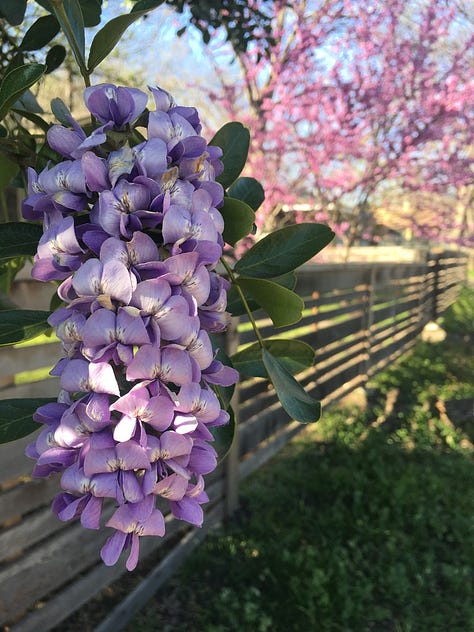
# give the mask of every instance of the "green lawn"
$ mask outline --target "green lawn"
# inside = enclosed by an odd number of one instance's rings
[[[468,398],[474,398],[472,346],[462,339],[449,337],[444,343],[419,344],[411,355],[381,375],[371,386],[367,411],[340,408],[326,411],[320,422],[302,433],[263,469],[248,479],[242,487],[241,509],[232,521],[208,538],[177,575],[127,628],[129,632],[171,631],[202,632],[246,631],[299,632],[472,632],[474,628],[474,475],[473,458],[474,424]]]

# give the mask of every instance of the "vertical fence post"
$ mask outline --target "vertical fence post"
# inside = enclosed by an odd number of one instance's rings
[[[424,258],[423,283],[420,292],[418,324],[420,332],[430,320],[431,312],[431,292],[430,269],[430,251],[425,251]]]
[[[441,256],[438,252],[438,254],[433,255],[433,266],[432,266],[434,278],[433,279],[433,300],[432,307],[431,320],[435,322],[438,317],[439,313],[438,307],[438,303],[441,296],[442,290],[440,279],[441,264],[440,262]]]
[[[239,430],[238,426],[239,422],[239,384],[236,384],[233,396],[231,402],[231,406],[234,414],[235,424],[235,430],[234,439],[230,450],[225,460],[225,481],[224,492],[225,516],[227,517],[233,514],[238,507],[239,495]],[[239,345],[238,319],[234,318],[231,323],[225,335],[225,351],[229,356],[236,352]]]
[[[373,308],[375,300],[376,284],[376,270],[374,264],[372,264],[367,279],[367,294],[364,317],[365,325],[365,340],[366,356],[364,370],[365,375],[367,380],[369,377],[371,362],[372,330],[373,320]]]

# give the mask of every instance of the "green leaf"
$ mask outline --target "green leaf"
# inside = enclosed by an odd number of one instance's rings
[[[249,130],[240,123],[236,122],[231,122],[226,124],[218,131],[208,145],[219,146],[223,152],[221,159],[224,165],[224,171],[215,179],[226,189],[236,180],[245,165],[248,153],[250,141],[250,135]]]
[[[283,364],[268,351],[263,348],[262,353],[263,362],[281,404],[284,409],[292,419],[304,423],[317,422],[321,415],[321,403],[308,395],[300,385],[288,371]]]
[[[278,358],[287,371],[294,375],[312,366],[314,362],[315,353],[311,346],[304,342],[299,340],[273,339],[268,339],[263,341],[265,347],[274,357]],[[242,350],[232,356],[232,363],[235,369],[243,375],[251,377],[260,377],[269,378],[268,374],[262,359],[262,351],[259,343],[257,342]]]
[[[69,110],[63,101],[58,97],[51,99],[51,110],[54,115],[59,122],[63,125],[67,127],[71,127],[71,114]]]
[[[26,32],[20,45],[20,48],[25,51],[32,51],[37,50],[45,46],[56,36],[60,29],[59,23],[55,16],[51,15],[39,17]]]
[[[45,73],[49,74],[58,68],[63,62],[66,56],[66,50],[64,46],[60,45],[55,45],[50,48],[47,54],[45,62],[47,67]]]
[[[46,66],[42,64],[32,63],[25,65],[19,66],[8,73],[4,78],[0,86],[0,120],[4,118],[12,104],[30,87],[39,80],[44,73]]]
[[[246,310],[238,292],[233,284],[228,292],[227,309],[233,316],[240,316],[245,314]],[[274,282],[290,290],[294,290],[296,283],[296,276],[293,271],[284,275],[270,279]],[[253,312],[259,308],[258,303],[244,294],[250,311]]]
[[[34,123],[37,127],[45,132],[47,132],[51,126],[41,117],[33,113],[26,110],[17,108],[13,106],[12,111],[29,120]]]
[[[272,320],[275,327],[280,327],[293,324],[297,322],[301,319],[304,306],[303,300],[293,292],[272,281],[265,279],[260,279],[240,277],[237,280],[238,285],[256,301],[264,310]]]
[[[0,191],[3,191],[4,188],[10,184],[12,180],[19,170],[19,165],[14,162],[8,158],[3,154],[0,153]]]
[[[8,223],[0,224],[0,261],[4,261],[18,256],[25,255],[35,255],[39,240],[42,235],[42,230],[41,226],[24,222],[10,222]]]
[[[224,425],[210,428],[209,429],[214,438],[214,442],[212,445],[216,451],[218,456],[217,459],[219,463],[226,457],[232,445],[235,436],[236,430],[235,417],[232,408],[229,408],[228,413],[229,411],[230,418],[228,423]]]
[[[229,196],[240,200],[246,203],[256,212],[265,199],[265,195],[263,187],[255,178],[249,177],[240,177],[229,187],[228,192]]]
[[[7,443],[19,439],[36,431],[41,427],[32,417],[37,408],[50,402],[57,401],[52,398],[37,398],[33,399],[27,398],[11,399],[0,400],[0,443]]]
[[[47,318],[51,315],[49,311],[37,310],[22,310],[14,309],[12,310],[5,310],[0,312],[0,346],[5,346],[14,344],[34,337],[52,328],[47,322]]]
[[[138,2],[132,9],[129,14],[121,15],[111,20],[102,27],[96,34],[91,44],[88,61],[88,70],[91,71],[97,67],[108,55],[116,45],[128,27],[139,18],[162,4],[165,0],[151,0],[147,2]]]
[[[62,0],[63,7],[67,17],[67,22],[64,18],[62,13],[52,4],[53,11],[58,21],[65,36],[68,41],[75,56],[77,59],[77,52],[80,56],[80,60],[76,59],[80,65],[84,63],[85,55],[85,42],[84,21],[80,4],[78,0]]]
[[[16,26],[22,23],[25,13],[27,4],[27,0],[2,0],[0,3],[0,15],[4,17],[12,26]]]
[[[13,107],[17,109],[21,109],[32,113],[39,114],[45,113],[43,109],[32,92],[32,91],[28,89],[22,95],[15,103]]]
[[[91,27],[96,26],[100,23],[101,19],[102,6],[102,0],[79,0],[83,16],[84,24],[85,27]]]
[[[258,242],[242,256],[235,266],[235,272],[248,276],[262,278],[270,278],[287,273],[309,260],[332,240],[334,236],[333,231],[326,225],[314,223],[302,223],[285,227],[270,234]]]
[[[223,206],[219,210],[223,217],[224,221],[224,226],[223,237],[225,242],[233,246],[237,241],[246,236],[251,232],[255,218],[255,212],[246,203],[234,198],[225,196]]]

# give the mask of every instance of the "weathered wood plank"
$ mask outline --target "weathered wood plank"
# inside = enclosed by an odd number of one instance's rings
[[[34,441],[39,431],[38,432],[11,443],[4,444],[0,444],[0,484],[5,485],[12,481],[16,481],[20,477],[30,475],[34,462],[24,454],[25,449],[28,444]]]
[[[335,390],[341,387],[345,383],[357,377],[360,373],[360,361],[353,364],[350,364],[342,370],[333,374],[329,379],[324,379],[326,376],[318,381],[318,390],[321,398],[325,398],[331,394]]]
[[[39,545],[13,564],[7,565],[0,570],[0,624],[13,620],[24,613],[26,609],[36,601],[64,584],[90,566],[98,561],[100,548],[106,537],[104,533],[86,530],[78,524],[74,524]]]
[[[261,447],[253,454],[240,463],[239,470],[240,480],[244,479],[270,459],[288,443],[290,439],[303,430],[305,425],[298,422],[291,422],[282,430],[270,439],[265,445]]]
[[[363,327],[363,316],[349,319],[342,322],[317,329],[314,334],[315,348],[323,347],[350,335],[357,334]]]
[[[0,494],[0,524],[4,525],[10,523],[17,517],[33,511],[49,503],[54,495],[59,492],[59,484],[56,476],[46,479],[37,479],[22,481],[14,487]]]
[[[272,406],[265,409],[265,411],[252,417],[247,423],[239,428],[240,458],[256,449],[258,445],[265,441],[281,428],[291,421],[286,413],[276,401]]]
[[[316,364],[317,375],[325,375],[332,371],[337,367],[353,358],[355,356],[359,356],[366,353],[366,341],[363,339],[358,341],[347,343],[343,348],[332,354],[328,355],[326,360],[322,361],[318,359]]]
[[[65,525],[54,515],[49,507],[35,512],[16,525],[0,533],[0,562],[17,557],[21,552],[30,548],[39,542],[55,533],[65,528]]]
[[[361,300],[367,294],[368,288],[367,284],[363,284],[350,289],[341,290],[336,288],[332,291],[326,294],[320,294],[316,291],[313,295],[311,300],[305,303],[308,308],[314,305],[319,306],[324,306],[336,304],[346,301],[349,302],[356,302]]]
[[[16,386],[11,386],[0,391],[0,395],[1,399],[39,397],[57,397],[60,389],[59,384],[59,378],[52,377],[41,381],[28,383]]]
[[[61,356],[61,345],[58,343],[50,343],[41,345],[20,348],[6,347],[0,348],[0,377],[12,376],[19,372],[41,368],[48,365],[52,366]]]

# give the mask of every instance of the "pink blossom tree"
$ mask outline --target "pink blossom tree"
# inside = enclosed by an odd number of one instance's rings
[[[219,99],[227,114],[243,121],[251,130],[253,145],[247,174],[256,176],[263,182],[267,197],[259,228],[264,234],[283,222],[301,220],[301,211],[283,214],[286,209],[309,209],[315,219],[333,221],[347,246],[373,233],[375,208],[381,205],[387,207],[394,190],[401,196],[413,197],[413,191],[430,192],[416,202],[426,204],[437,196],[455,195],[473,183],[472,144],[474,133],[474,36],[459,8],[445,0],[373,2],[363,3],[357,0],[295,0],[290,7],[284,2],[275,3],[273,21],[275,42],[267,56],[256,44],[234,57],[240,69],[240,81],[229,83],[222,69],[222,47],[215,66],[222,79],[222,88],[211,95],[213,99]],[[429,234],[431,228],[450,228],[443,235],[444,240],[470,240],[466,226],[470,211],[466,207],[453,218],[453,209],[448,206],[434,217],[435,226],[418,225],[416,213],[410,218],[414,234]]]

